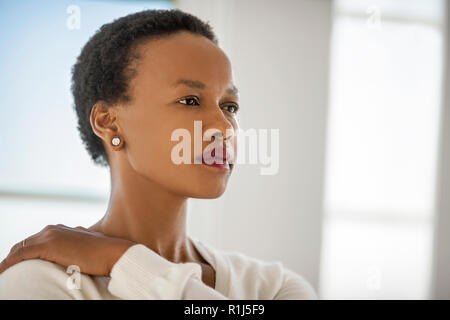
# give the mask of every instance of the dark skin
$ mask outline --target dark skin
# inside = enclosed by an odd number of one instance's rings
[[[79,227],[71,228],[61,225],[51,226],[28,238],[24,249],[21,242],[15,245],[8,256],[0,265],[0,273],[12,265],[25,259],[40,258],[64,265],[77,264],[84,273],[108,276],[113,265],[130,246],[137,243],[143,244],[170,262],[177,263],[193,262],[200,264],[202,271],[202,281],[210,287],[215,288],[215,271],[195,248],[186,233],[187,199],[192,198],[216,198],[223,194],[233,168],[224,170],[203,164],[194,164],[194,157],[198,156],[194,150],[194,120],[202,120],[202,133],[207,136],[207,129],[215,129],[226,139],[224,143],[232,152],[235,160],[237,149],[236,143],[238,95],[234,89],[231,65],[225,53],[207,38],[184,31],[156,40],[151,40],[140,45],[137,50],[141,55],[136,65],[137,75],[130,82],[129,91],[132,101],[108,106],[101,101],[95,104],[91,113],[91,125],[94,132],[102,141],[108,156],[111,176],[111,191],[108,208],[103,218],[88,228]],[[178,128],[189,130],[191,137],[191,164],[175,164],[171,158],[172,148],[180,142],[171,140],[171,133]],[[118,146],[112,146],[111,139],[118,135],[123,142]],[[179,79],[186,79],[202,82],[183,82],[174,86]],[[212,142],[203,140],[201,151]],[[100,261],[96,266],[93,261]]]

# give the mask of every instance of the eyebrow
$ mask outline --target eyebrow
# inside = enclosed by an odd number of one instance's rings
[[[174,88],[175,87],[181,84],[183,84],[192,88],[200,89],[202,90],[206,88],[206,85],[200,81],[187,79],[179,79],[173,83]],[[228,87],[226,91],[228,94],[232,94],[237,95],[240,93],[235,85],[233,85],[229,88]]]

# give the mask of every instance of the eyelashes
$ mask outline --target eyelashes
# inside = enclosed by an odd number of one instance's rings
[[[192,101],[196,104],[188,103],[183,103],[181,104],[191,105],[191,106],[195,105],[199,105],[199,102],[197,98],[195,97],[188,97],[178,100],[178,102],[185,101]]]
[[[177,102],[193,107],[201,106],[198,98],[194,96],[190,96],[192,97],[186,97],[178,100]],[[222,107],[223,108],[231,108],[227,110],[227,111],[233,114],[235,114],[237,113],[239,109],[239,105],[238,105],[234,103],[233,104],[229,104]],[[229,110],[232,109],[232,111]],[[181,102],[184,101],[186,102]]]

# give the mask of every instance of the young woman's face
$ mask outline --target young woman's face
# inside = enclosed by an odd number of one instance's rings
[[[236,159],[237,153],[236,136],[238,128],[237,115],[238,95],[230,89],[234,87],[230,62],[224,52],[205,37],[185,32],[181,32],[140,45],[136,76],[130,83],[130,94],[133,100],[128,105],[118,108],[119,133],[123,138],[126,145],[123,150],[132,168],[139,174],[157,183],[178,194],[196,198],[214,198],[223,194],[233,166],[227,170],[203,164],[194,164],[194,158],[200,155],[214,141],[203,141],[202,137],[208,129],[215,129],[228,138],[222,145],[231,150],[232,161]],[[182,138],[172,141],[172,134],[178,129],[183,129],[189,132],[190,140],[184,143],[190,148],[190,164],[176,164],[173,160],[173,148],[182,142]],[[194,150],[194,121],[201,121],[201,134],[198,141],[200,154]],[[186,150],[177,153],[181,158]]]

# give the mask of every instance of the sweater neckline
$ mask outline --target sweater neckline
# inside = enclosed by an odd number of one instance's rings
[[[214,268],[215,272],[215,290],[227,296],[228,296],[228,286],[227,288],[228,280],[228,265],[226,265],[226,261],[218,254],[214,250],[214,249],[207,246],[195,237],[189,236],[192,242],[203,258],[205,260]]]

